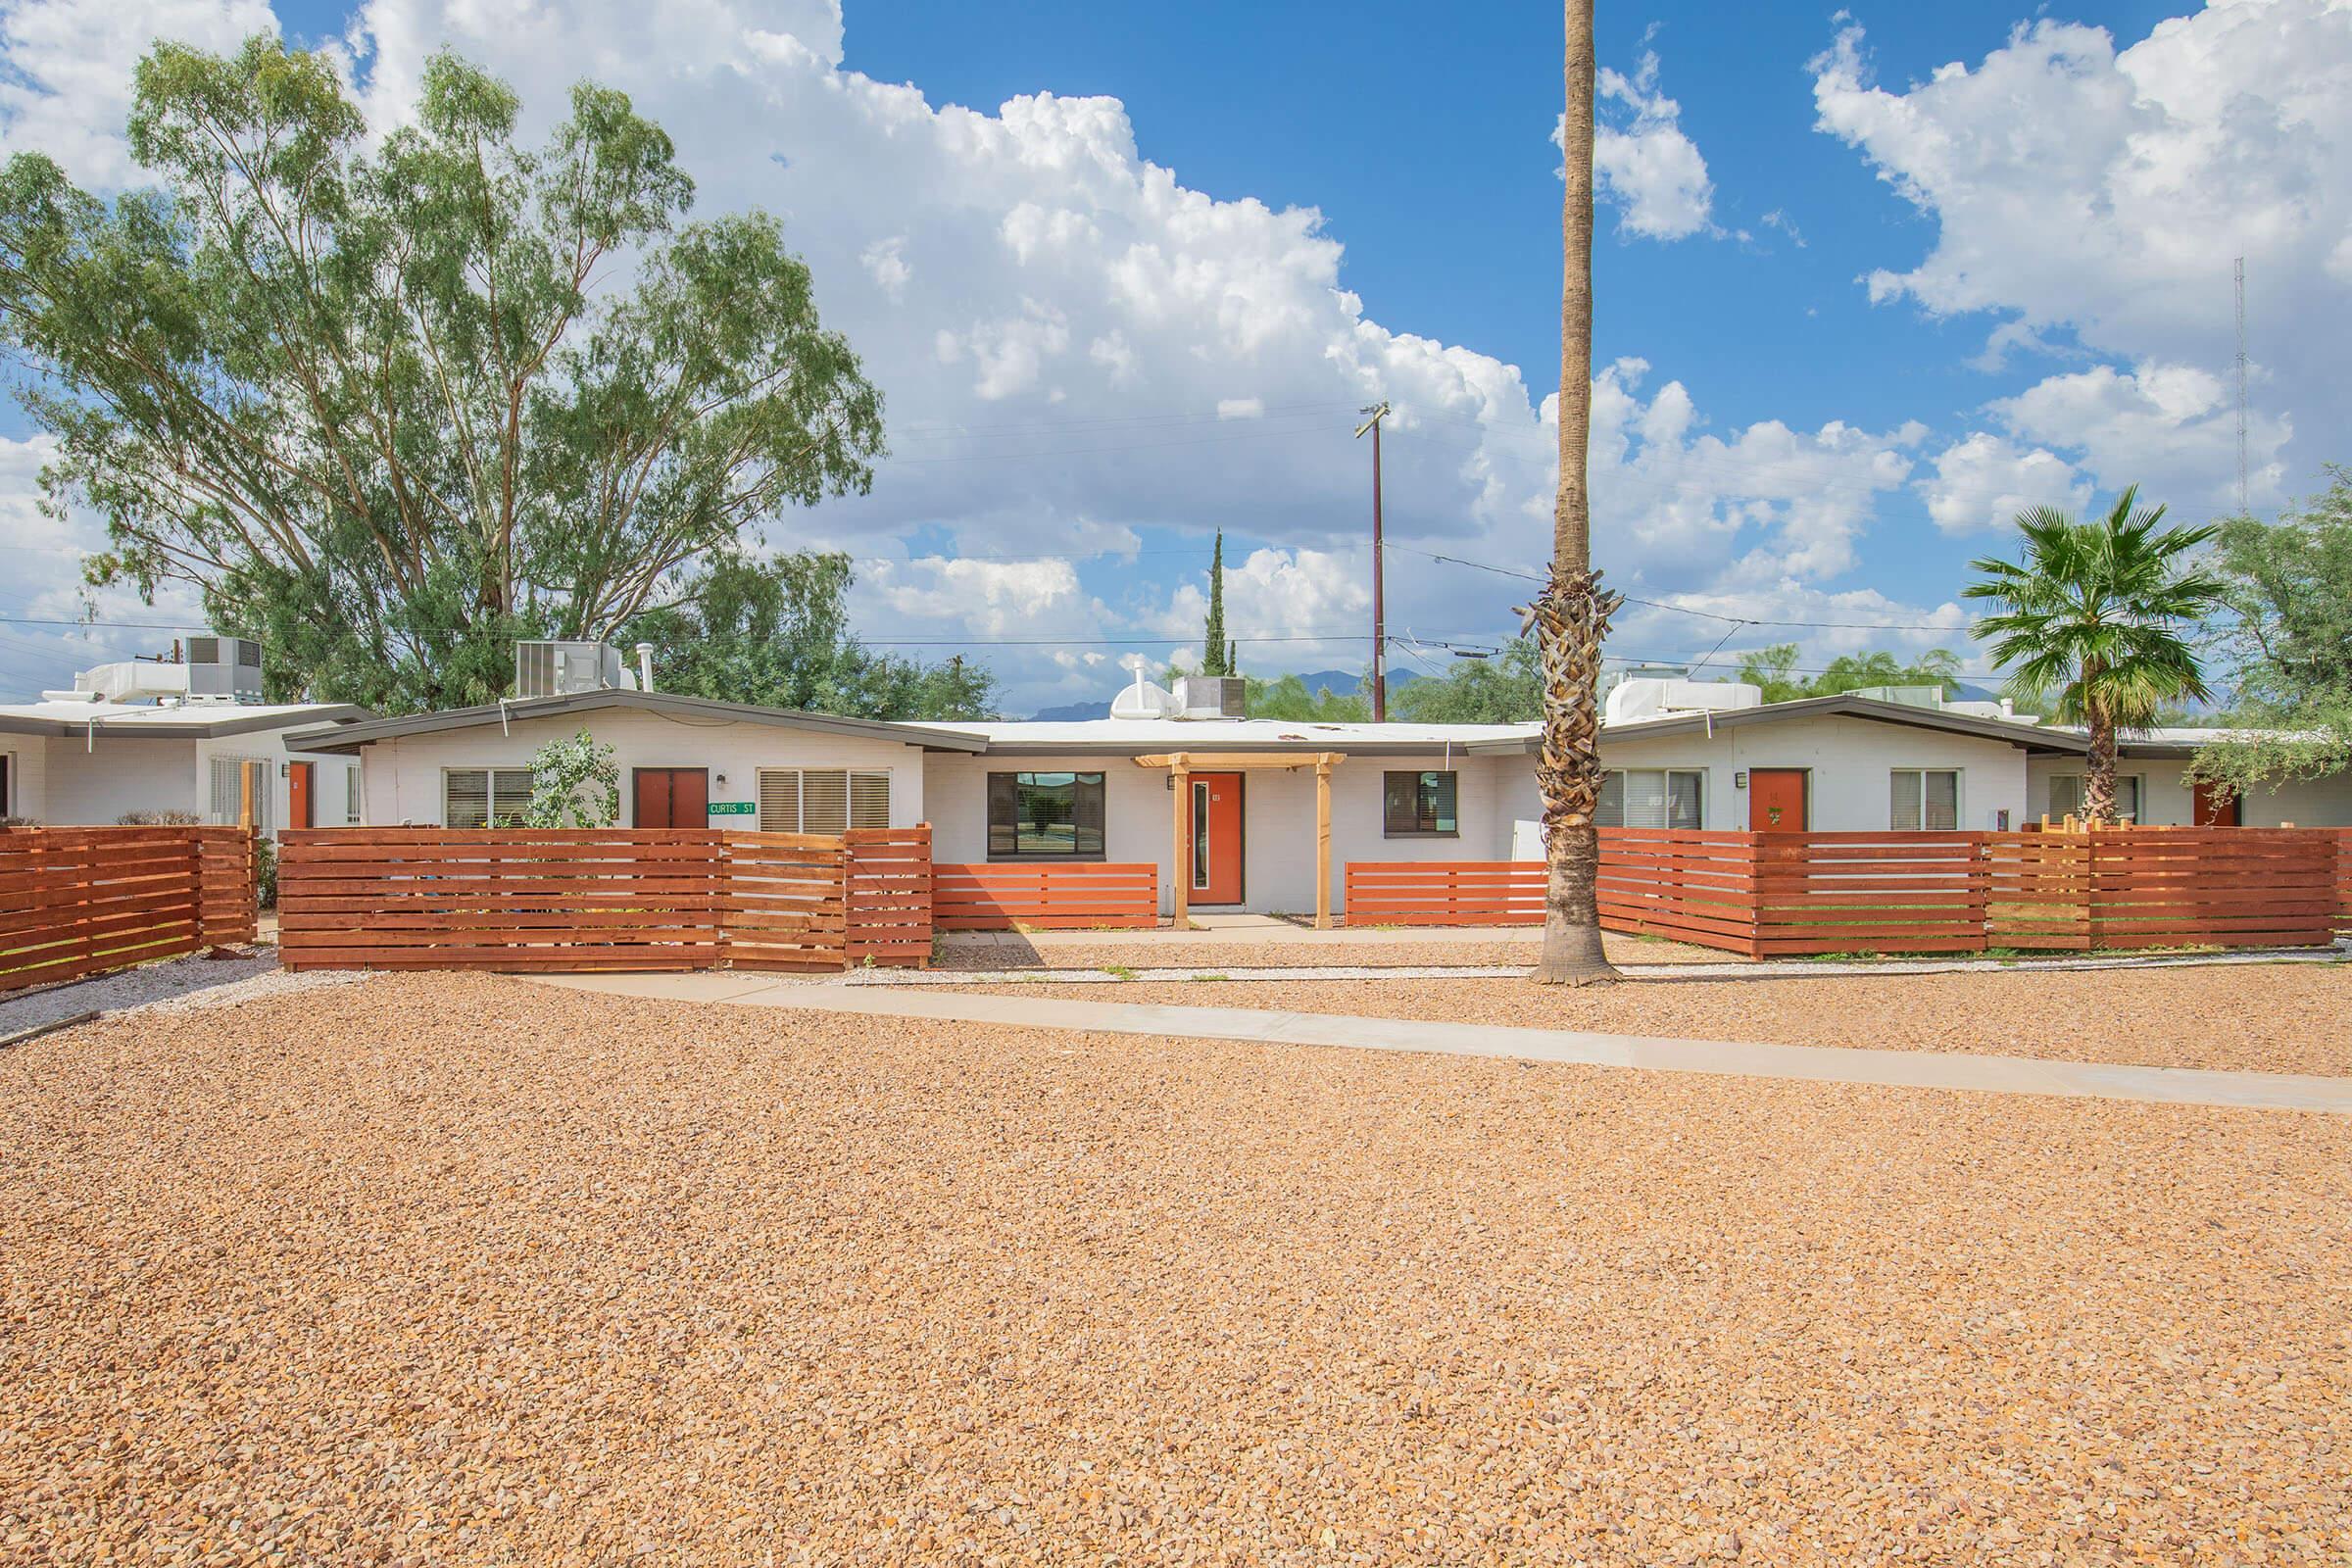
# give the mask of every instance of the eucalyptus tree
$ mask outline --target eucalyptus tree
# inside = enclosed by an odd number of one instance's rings
[[[784,507],[867,487],[882,444],[881,402],[844,337],[819,323],[808,271],[764,213],[685,221],[694,188],[667,136],[616,91],[584,82],[540,146],[517,141],[518,100],[506,85],[448,52],[429,61],[413,121],[377,142],[326,58],[257,37],[230,58],[162,42],[137,65],[128,145],[148,183],[110,202],[76,188],[49,156],[23,152],[0,168],[0,333],[29,370],[22,401],[57,450],[42,478],[49,504],[90,506],[105,517],[111,547],[87,564],[93,583],[194,584],[215,622],[264,642],[274,688],[401,710],[484,700],[504,689],[514,636],[596,637],[689,591],[686,564],[722,556]]]
[[[2002,607],[1972,625],[2021,697],[2053,704],[2058,719],[2085,726],[2090,740],[2082,803],[2085,819],[2095,824],[2114,821],[2117,732],[2150,725],[2167,704],[2209,697],[2193,643],[2198,623],[2226,605],[2226,585],[2189,557],[2219,532],[2213,525],[2160,528],[2165,508],[2136,508],[2136,488],[2127,489],[2105,516],[2083,524],[2049,507],[2030,509],[2016,518],[2025,546],[2021,562],[1984,557],[1970,564],[1984,578],[1963,589],[1963,596]]]

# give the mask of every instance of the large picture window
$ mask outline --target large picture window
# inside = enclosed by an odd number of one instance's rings
[[[2083,815],[2083,802],[2086,779],[2080,775],[2053,775],[2049,781],[2050,798],[2048,813],[2054,821],[2070,815],[2080,818]],[[2120,820],[2136,823],[2143,819],[2143,780],[2140,775],[2119,774],[2115,780],[2115,809]]]
[[[1392,771],[1384,773],[1384,832],[1387,837],[1419,836],[1458,836],[1457,774],[1450,770]]]
[[[444,772],[444,826],[455,829],[474,829],[519,823],[527,808],[532,791],[532,771],[528,768],[498,768],[494,769],[451,769]]]
[[[1703,826],[1704,770],[1663,769],[1611,769],[1603,772],[1595,819],[1598,826],[1696,830]]]
[[[1894,830],[1947,831],[1958,828],[1960,806],[1960,774],[1958,770],[1897,769],[1890,772],[1890,827]]]
[[[890,776],[889,772],[807,769],[760,769],[758,773],[758,815],[760,831],[837,835],[849,828],[881,828],[890,826]]]
[[[988,775],[988,853],[990,859],[1102,859],[1104,852],[1104,775],[1101,772],[993,772]]]

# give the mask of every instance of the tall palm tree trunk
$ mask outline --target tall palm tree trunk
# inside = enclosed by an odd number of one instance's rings
[[[2085,701],[2083,714],[2088,735],[2088,748],[2082,805],[2085,823],[2096,826],[2109,826],[2116,821],[2117,736],[2114,719],[2104,706],[2094,698]],[[2086,685],[2097,677],[2096,665],[2088,667]]]
[[[1592,268],[1595,68],[1592,0],[1565,0],[1565,78],[1562,332],[1558,422],[1559,458],[1553,557],[1547,582],[1529,615],[1539,638],[1544,679],[1544,731],[1538,768],[1546,832],[1547,885],[1543,947],[1536,980],[1584,986],[1617,978],[1603,952],[1596,903],[1598,846],[1594,819],[1599,792],[1597,685],[1606,627],[1621,599],[1599,587],[1599,574],[1592,569],[1587,464],[1590,420],[1592,302]]]

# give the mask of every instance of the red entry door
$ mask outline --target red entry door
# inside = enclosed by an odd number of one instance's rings
[[[1244,902],[1243,852],[1243,817],[1244,776],[1239,773],[1197,773],[1190,775],[1189,788],[1193,791],[1190,905],[1226,905]]]
[[[633,770],[634,825],[639,828],[708,827],[708,770],[700,768],[637,768]]]
[[[1807,829],[1807,773],[1801,769],[1750,769],[1749,774],[1750,831],[1803,831]]]
[[[2195,825],[2201,827],[2236,827],[2240,825],[2240,795],[2227,786],[2219,786],[2199,781],[2192,784],[2192,812]]]
[[[314,825],[313,787],[314,764],[307,761],[293,761],[288,765],[288,826],[297,829],[309,829]]]

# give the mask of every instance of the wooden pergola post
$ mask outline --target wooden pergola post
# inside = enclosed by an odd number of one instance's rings
[[[1190,847],[1188,830],[1190,825],[1190,791],[1188,759],[1183,753],[1169,757],[1173,802],[1173,822],[1171,866],[1172,927],[1178,931],[1189,928]]]
[[[1311,755],[1300,753],[1182,753],[1136,756],[1134,763],[1148,769],[1169,768],[1174,799],[1172,809],[1173,922],[1179,930],[1188,926],[1191,872],[1191,773],[1196,769],[1212,772],[1263,769],[1295,770],[1311,765],[1316,769],[1316,927],[1329,928],[1331,921],[1329,881],[1330,859],[1330,808],[1329,778],[1332,767],[1346,760],[1345,754],[1329,752]]]
[[[1315,763],[1316,785],[1316,883],[1315,929],[1330,930],[1332,922],[1330,882],[1331,868],[1331,775],[1333,764],[1332,754],[1326,753],[1319,756]]]

